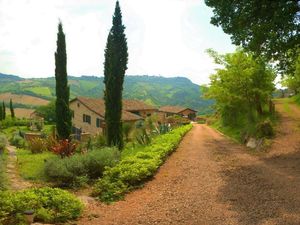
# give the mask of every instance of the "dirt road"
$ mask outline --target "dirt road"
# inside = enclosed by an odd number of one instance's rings
[[[207,126],[203,125],[197,125],[187,134],[177,150],[160,169],[152,181],[150,181],[141,189],[128,194],[124,200],[108,206],[100,203],[92,203],[87,206],[85,213],[79,224],[119,225],[154,224],[167,225],[171,224],[178,225],[228,225],[232,224],[267,225],[271,224],[294,225],[300,224],[300,152],[299,148],[300,134],[298,127],[300,123],[300,111],[296,106],[292,106],[293,113],[287,113],[279,102],[277,106],[278,110],[282,115],[279,132],[269,153],[256,155],[251,153],[244,147],[232,142]]]

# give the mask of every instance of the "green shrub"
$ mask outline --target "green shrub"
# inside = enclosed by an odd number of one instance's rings
[[[275,133],[272,123],[269,119],[267,119],[257,124],[256,131],[257,129],[257,136],[261,138],[264,137],[268,138],[272,138],[275,134]]]
[[[151,177],[152,177],[159,167],[170,153],[177,147],[183,137],[192,127],[192,125],[188,125],[176,129],[166,134],[155,137],[149,146],[138,147],[138,150],[125,150],[122,154],[123,157],[119,164],[114,167],[107,169],[104,173],[103,178],[98,180],[94,187],[94,195],[99,197],[100,200],[107,202],[117,200],[122,198],[126,192],[138,186]],[[134,152],[134,154],[128,153],[130,152]]]
[[[19,132],[15,132],[10,140],[10,144],[18,148],[24,148],[26,146],[26,142],[23,137],[20,136]]]
[[[1,153],[0,151],[0,191],[3,190],[4,190],[7,188],[7,184],[6,167],[6,161],[7,155],[3,152]]]
[[[102,176],[104,171],[105,167],[111,167],[115,165],[119,161],[120,155],[119,151],[114,148],[102,148],[104,149],[95,150],[91,151],[86,154],[77,154],[70,157],[61,159],[55,158],[47,161],[45,165],[45,174],[51,181],[55,182],[59,185],[64,186],[74,187],[81,186],[90,179],[96,179]]]
[[[38,222],[59,223],[77,219],[81,215],[83,208],[82,203],[73,195],[66,191],[60,189],[54,188],[50,188],[46,187],[44,188],[38,188],[28,189],[23,191],[15,192],[4,191],[0,192],[0,223],[7,224],[19,224],[23,219],[23,212],[26,210],[35,210],[35,221]]]
[[[31,152],[34,154],[40,153],[46,150],[46,145],[44,139],[40,138],[34,138],[29,141],[28,142],[28,146]]]
[[[7,139],[5,135],[1,134],[0,135],[0,155],[2,151],[3,152],[7,144]]]

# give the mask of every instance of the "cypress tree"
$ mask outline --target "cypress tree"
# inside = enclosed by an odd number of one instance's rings
[[[0,121],[4,120],[3,119],[3,107],[0,103]]]
[[[57,130],[59,139],[69,139],[71,132],[71,125],[72,127],[71,118],[71,112],[69,106],[69,101],[70,89],[68,85],[67,68],[67,57],[66,48],[65,35],[63,31],[63,27],[60,21],[58,25],[57,42],[57,50],[55,53],[55,68],[56,90],[56,104],[55,102],[56,110],[56,119],[57,117],[56,126]]]
[[[2,117],[4,121],[6,117],[6,107],[4,101],[3,102],[2,106],[3,104],[3,112]]]
[[[15,118],[15,115],[13,106],[12,99],[10,99],[10,107],[11,117],[14,118]]]
[[[121,150],[123,147],[123,142],[122,123],[121,119],[122,111],[122,95],[125,72],[127,69],[128,57],[128,53],[127,40],[125,34],[125,27],[122,23],[122,15],[119,3],[117,0],[113,19],[113,25],[110,31],[108,36],[107,41],[105,52],[104,75],[105,75],[104,80],[105,87],[104,96],[106,111],[105,109],[106,132],[106,136],[108,145],[113,146],[118,146]]]

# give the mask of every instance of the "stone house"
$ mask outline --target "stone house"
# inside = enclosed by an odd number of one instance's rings
[[[76,131],[79,131],[83,133],[89,133],[95,135],[103,132],[105,128],[105,104],[103,99],[99,99],[83,97],[78,97],[70,101],[70,108],[72,111],[72,118],[73,130],[77,133]],[[158,111],[155,107],[149,105],[141,101],[135,100],[123,100],[122,121],[132,123],[142,120]]]

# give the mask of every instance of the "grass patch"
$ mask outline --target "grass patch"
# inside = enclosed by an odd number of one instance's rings
[[[52,153],[50,152],[45,152],[38,154],[32,154],[29,150],[19,149],[17,151],[18,164],[18,168],[21,176],[25,179],[35,181],[46,181],[47,179],[44,172],[45,163],[45,159],[46,160],[57,157]]]
[[[50,87],[33,87],[25,89],[26,90],[36,94],[39,95],[47,97],[53,97],[50,89],[48,88]]]

